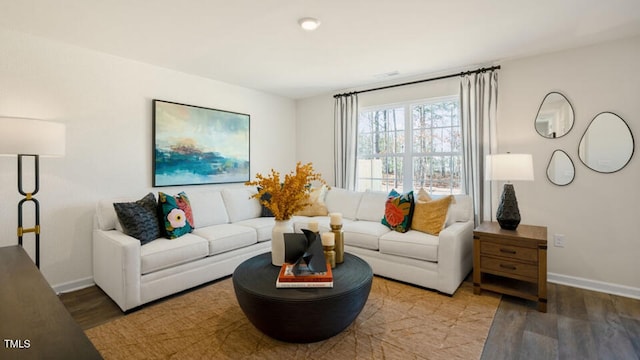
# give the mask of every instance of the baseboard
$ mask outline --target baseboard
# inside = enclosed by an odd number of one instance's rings
[[[93,282],[93,277],[89,277],[85,278],[51,286],[56,294],[64,293],[78,290],[86,288],[95,285],[94,280]]]
[[[548,273],[547,278],[548,282],[564,285],[600,292],[632,298],[636,299],[640,299],[640,288],[638,288],[622,285],[609,283],[593,280],[565,275],[552,273]]]

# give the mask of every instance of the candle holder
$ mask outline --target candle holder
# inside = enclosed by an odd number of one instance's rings
[[[344,238],[342,228],[342,224],[330,224],[331,230],[335,235],[335,260],[338,265],[344,262]]]

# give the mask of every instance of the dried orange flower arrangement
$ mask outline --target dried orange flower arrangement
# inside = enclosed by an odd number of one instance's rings
[[[266,177],[259,173],[256,176],[256,180],[246,182],[245,185],[258,187],[258,192],[251,197],[259,199],[261,204],[271,210],[276,220],[289,220],[294,214],[309,205],[309,194],[312,181],[318,181],[326,186],[326,181],[322,179],[321,174],[314,171],[312,163],[302,164],[298,161],[295,171],[285,175],[284,180],[281,182],[280,173],[272,169],[270,175]]]

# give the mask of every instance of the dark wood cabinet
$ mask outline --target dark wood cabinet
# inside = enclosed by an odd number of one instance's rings
[[[0,346],[0,359],[103,359],[80,327],[76,323],[30,258],[22,248],[18,245],[0,248],[0,338],[4,341]]]

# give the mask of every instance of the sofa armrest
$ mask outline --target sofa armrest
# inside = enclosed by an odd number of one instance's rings
[[[93,274],[95,283],[113,299],[123,311],[136,307],[141,303],[140,289],[141,267],[141,242],[116,230],[105,230],[93,229]]]
[[[442,230],[439,235],[438,258],[438,290],[449,294],[453,294],[472,268],[472,255],[474,222],[472,221],[454,223]]]

